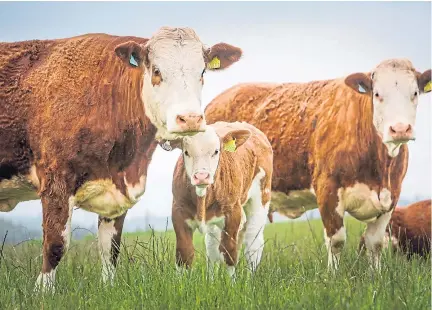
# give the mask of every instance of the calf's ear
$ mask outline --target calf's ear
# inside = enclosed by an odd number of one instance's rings
[[[248,130],[234,130],[229,132],[223,137],[221,138],[224,150],[230,152],[234,152],[250,138],[251,132]]]
[[[115,52],[118,57],[126,64],[131,67],[139,67],[145,62],[147,55],[144,47],[137,43],[133,41],[129,41],[118,45],[115,48]]]
[[[205,51],[206,59],[206,66],[208,70],[222,70],[227,68],[237,61],[239,61],[242,55],[242,51],[240,48],[224,43],[218,43],[213,46]]]
[[[427,93],[431,91],[432,84],[431,81],[431,69],[427,70],[421,74],[418,74],[418,84],[420,92],[421,93]]]
[[[365,74],[363,73],[355,73],[346,77],[344,83],[348,86],[357,92],[361,94],[369,94],[369,96],[372,92],[372,79]]]

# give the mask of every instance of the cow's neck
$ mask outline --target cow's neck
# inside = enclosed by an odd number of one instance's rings
[[[367,156],[364,159],[366,164],[360,163],[359,171],[360,175],[365,167],[366,169],[365,173],[370,177],[373,182],[375,180],[384,187],[391,187],[391,176],[394,171],[403,168],[398,166],[402,165],[405,159],[405,155],[408,150],[406,145],[401,145],[398,154],[393,157],[389,155],[389,151],[376,130],[371,119],[370,124],[372,138],[369,147],[366,149],[360,151]]]

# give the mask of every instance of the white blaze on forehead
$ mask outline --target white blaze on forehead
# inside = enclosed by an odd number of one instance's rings
[[[186,171],[190,179],[197,172],[208,172],[210,175],[210,183],[212,183],[219,162],[220,154],[220,148],[221,144],[220,139],[213,127],[207,125],[206,131],[202,133],[199,133],[191,137],[185,137],[183,140],[183,155]],[[214,154],[217,149],[218,154]]]
[[[197,134],[191,137],[185,137],[183,140],[183,149],[188,151],[189,155],[192,157],[207,155],[212,156],[215,150],[220,148],[220,140],[214,128],[208,125],[205,132]]]
[[[201,109],[201,97],[202,87],[201,76],[205,68],[204,49],[203,44],[193,30],[188,28],[175,28],[163,27],[150,39],[146,45],[148,49],[148,59],[150,66],[146,71],[144,79],[143,99],[147,116],[158,129],[157,136],[167,139],[175,139],[177,136],[169,131],[176,127],[176,119],[177,115],[184,115],[190,113],[202,114]],[[152,85],[152,76],[153,68],[157,68],[160,72],[161,82],[159,85]]]
[[[392,139],[389,133],[391,127],[397,124],[410,125],[413,132],[414,130],[416,115],[416,109],[418,101],[418,96],[420,95],[416,72],[410,61],[404,59],[400,60],[387,60],[376,67],[372,74],[373,85],[374,121],[374,125],[382,137],[383,141],[391,143]],[[398,154],[399,149],[392,145],[386,145],[389,149],[389,156],[395,156]]]

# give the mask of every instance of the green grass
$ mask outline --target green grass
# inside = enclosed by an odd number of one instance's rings
[[[265,231],[266,243],[262,262],[255,275],[249,276],[243,257],[237,269],[237,282],[232,283],[222,268],[212,281],[206,277],[205,257],[203,238],[199,233],[195,233],[196,258],[192,272],[177,275],[174,263],[174,232],[125,234],[122,254],[114,287],[105,286],[100,283],[101,264],[97,252],[97,241],[93,239],[73,243],[70,250],[62,261],[57,272],[56,294],[45,296],[33,293],[34,283],[41,267],[41,241],[36,241],[24,243],[14,248],[5,246],[0,263],[0,309],[357,309],[431,309],[431,281],[430,260],[415,259],[408,261],[402,256],[385,252],[383,258],[383,269],[380,275],[369,271],[366,257],[357,257],[356,250],[363,225],[353,219],[346,219],[348,242],[342,255],[341,267],[335,275],[327,272],[327,255],[323,243],[323,230],[321,221],[277,223],[267,225]]]

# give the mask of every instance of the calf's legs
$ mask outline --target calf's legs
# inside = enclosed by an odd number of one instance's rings
[[[172,217],[173,225],[176,236],[176,267],[178,268],[183,267],[190,268],[192,264],[194,256],[193,238],[193,232],[191,228],[187,225],[186,221],[188,218],[182,211],[181,209],[174,204],[172,213]]]
[[[245,206],[247,208],[246,213],[247,213],[246,217],[247,219],[245,233],[244,237],[245,251],[245,256],[249,266],[252,272],[254,272],[261,260],[263,250],[264,246],[264,227],[266,223],[269,205],[267,202],[263,207],[260,197],[257,199],[252,198],[249,204]]]
[[[225,215],[225,225],[222,234],[221,243],[219,249],[222,254],[227,265],[227,269],[229,276],[233,277],[235,273],[235,265],[237,264],[238,254],[238,237],[239,229],[241,221],[241,206],[235,206],[231,208],[226,208],[224,209],[232,211],[226,214]]]
[[[114,219],[106,218],[99,216],[98,225],[98,245],[101,258],[102,262],[102,278],[103,282],[113,284],[115,274],[115,270],[117,263],[118,256],[120,251],[120,245],[123,226],[124,222],[127,212],[122,215]]]

